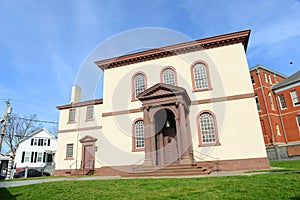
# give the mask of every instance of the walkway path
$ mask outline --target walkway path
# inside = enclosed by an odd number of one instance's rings
[[[73,180],[79,181],[82,180],[102,180],[123,179],[134,179],[132,178],[123,178],[119,176],[86,176],[84,177],[71,177],[53,178],[43,179],[29,180],[11,181],[6,181],[0,182],[0,188],[12,187],[28,185],[35,184],[50,182],[64,181]],[[287,173],[300,173],[300,171],[291,171],[271,172],[257,172],[247,173],[239,171],[237,172],[214,172],[209,175],[187,176],[183,176],[163,177],[158,177],[161,178],[181,178],[208,177],[231,176],[248,176],[260,174],[269,174],[282,173],[280,174]],[[149,178],[158,178],[156,177],[146,177]],[[144,177],[138,177],[141,178],[146,178]]]

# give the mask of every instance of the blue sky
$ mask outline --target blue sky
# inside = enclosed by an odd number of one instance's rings
[[[0,5],[0,65],[1,69],[0,90],[0,113],[4,114],[5,108],[4,99],[12,99],[13,112],[21,115],[38,114],[39,120],[58,121],[58,112],[55,106],[70,103],[71,87],[74,83],[78,71],[82,63],[87,56],[97,45],[113,35],[130,29],[146,27],[161,27],[176,30],[194,39],[208,37],[248,29],[252,29],[247,54],[248,62],[250,67],[259,63],[287,75],[291,74],[299,70],[300,62],[299,48],[300,40],[300,1],[292,0],[277,0],[253,1],[233,0],[229,1],[213,0],[180,0],[176,1],[166,0],[153,0],[149,1],[135,0],[29,0],[1,0]]]

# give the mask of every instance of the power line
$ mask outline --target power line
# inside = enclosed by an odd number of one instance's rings
[[[17,117],[17,118],[29,121],[39,122],[44,123],[59,124],[56,122],[42,120],[36,120],[30,119],[19,117]]]

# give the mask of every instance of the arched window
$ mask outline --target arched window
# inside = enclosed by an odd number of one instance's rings
[[[162,82],[166,84],[175,85],[176,85],[175,74],[174,70],[173,69],[168,67],[169,68],[164,69],[162,73]]]
[[[192,70],[193,84],[194,90],[200,90],[211,89],[210,84],[209,75],[207,66],[203,63],[201,62],[197,62],[192,66]]]
[[[141,73],[139,73],[135,75],[134,78],[134,90],[133,99],[137,99],[135,98],[146,89],[146,84],[145,75]]]
[[[136,120],[134,124],[133,131],[133,151],[137,151],[145,149],[144,148],[144,121],[139,119],[140,120]]]
[[[215,117],[213,114],[208,111],[205,111],[201,113],[198,119],[199,136],[199,140],[200,146],[203,145],[203,146],[208,145],[219,145],[218,137],[217,128]]]

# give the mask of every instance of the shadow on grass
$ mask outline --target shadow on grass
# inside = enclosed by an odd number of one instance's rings
[[[0,188],[0,193],[1,199],[9,200],[13,200],[17,198],[9,192],[6,188]]]

